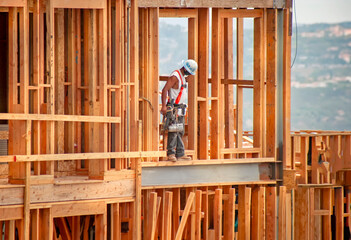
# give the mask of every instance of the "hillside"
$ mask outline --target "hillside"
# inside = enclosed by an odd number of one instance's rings
[[[296,60],[292,68],[291,89],[291,130],[309,129],[324,130],[351,130],[351,22],[335,24],[324,24],[302,25],[298,25],[298,36]],[[171,25],[160,22],[160,74],[168,74],[175,68],[181,65],[181,60],[186,58],[187,54],[187,29],[178,25]],[[252,46],[253,32],[249,22],[244,34],[244,79],[252,79],[253,59],[253,48]],[[246,110],[244,114],[244,130],[252,130],[252,91],[245,89],[244,96],[244,102]],[[292,42],[292,60],[294,59],[296,42],[295,30],[294,28]],[[235,57],[234,59],[234,72],[235,70]]]
[[[332,24],[322,24],[304,25],[298,26],[298,36],[296,61],[292,69],[292,85],[291,114],[292,130],[305,129],[338,130],[351,130],[351,28],[351,22],[346,23]],[[295,55],[296,37],[295,35],[292,40],[292,59]]]

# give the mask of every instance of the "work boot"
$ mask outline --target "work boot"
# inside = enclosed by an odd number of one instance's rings
[[[190,157],[186,155],[181,156],[183,157],[178,157],[177,160],[180,161],[187,161],[191,160],[191,157]]]
[[[167,156],[167,161],[177,162],[175,161],[177,161],[177,157],[176,159],[175,154],[172,154]]]

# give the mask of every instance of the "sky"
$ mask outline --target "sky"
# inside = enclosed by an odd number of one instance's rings
[[[351,21],[351,0],[293,0],[295,4],[296,8],[296,15],[298,24],[328,23],[333,23],[340,22]],[[186,27],[188,22],[184,19],[174,19],[176,18],[169,19],[163,18],[160,22],[165,22],[171,24],[178,24]]]
[[[296,6],[296,10],[297,22],[300,23],[310,24],[313,23],[333,23],[340,22],[351,21],[351,0],[293,0]]]

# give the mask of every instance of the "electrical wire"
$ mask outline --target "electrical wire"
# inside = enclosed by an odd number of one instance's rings
[[[293,61],[291,65],[291,69],[293,67],[297,56],[298,44],[298,28],[297,24],[296,9],[296,0],[293,0],[294,17],[295,19],[295,53]]]

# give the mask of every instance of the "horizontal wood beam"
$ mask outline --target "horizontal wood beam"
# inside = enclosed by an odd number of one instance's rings
[[[91,215],[104,214],[105,212],[106,203],[103,201],[92,202],[90,201],[82,201],[80,202],[73,202],[61,204],[56,204],[52,206],[52,215],[54,218],[57,217],[80,216],[81,215]]]
[[[39,114],[24,114],[4,113],[0,113],[0,120],[24,120],[45,121],[53,121],[57,122],[61,121],[70,122],[83,122],[104,123],[120,123],[121,121],[120,117],[114,117],[94,116],[72,115],[61,115]]]
[[[222,154],[226,154],[243,153],[260,153],[261,151],[261,149],[259,148],[225,148],[221,149],[221,151]]]
[[[211,7],[220,8],[283,8],[285,4],[285,0],[223,0],[219,1],[207,0],[186,0],[188,1],[180,0],[138,0],[138,7],[158,7],[181,8],[207,8]]]
[[[197,9],[160,9],[159,12],[159,17],[166,18],[196,18],[197,16]]]
[[[81,9],[102,9],[104,8],[104,4],[106,0],[63,0],[51,0],[53,5],[53,8],[62,8]]]
[[[10,220],[23,219],[23,215],[24,211],[23,209],[23,205],[14,205],[10,206],[0,207],[0,221],[6,221]],[[0,229],[1,232],[3,230],[1,229]]]
[[[210,160],[189,161],[183,161],[171,162],[167,161],[153,162],[145,162],[141,163],[143,168],[151,167],[155,167],[160,166],[158,167],[167,166],[187,166],[214,165],[221,165],[234,164],[255,163],[265,163],[276,162],[274,158],[247,158],[243,159],[236,159],[228,160],[230,159]]]
[[[229,79],[222,79],[221,82],[223,84],[231,84],[240,85],[240,86],[242,85],[253,86],[253,80],[245,80]],[[210,83],[210,78],[209,81]]]
[[[221,79],[221,83],[224,84],[234,84],[242,86],[253,86],[253,80],[247,80],[231,79]],[[160,76],[159,79],[159,81],[167,81],[169,77],[170,76]],[[212,79],[210,77],[208,80],[208,83],[211,83]]]
[[[112,202],[118,202],[119,199],[134,198],[135,196],[135,179],[121,179],[121,180],[105,182],[107,181],[86,180],[84,184],[80,182],[68,184],[49,184],[31,185],[29,190],[30,194],[30,199],[31,209],[41,207],[41,208],[50,207],[58,202],[86,200],[94,201],[102,200]],[[24,187],[13,186],[12,188],[2,188],[0,192],[0,206],[13,205],[18,205],[23,204]],[[32,204],[40,204],[38,205],[32,206]],[[0,209],[7,208],[5,207],[0,207]],[[22,209],[22,215],[23,213],[23,207]],[[0,214],[2,214],[1,209]]]
[[[261,9],[220,9],[220,11],[219,13],[221,18],[255,18],[262,17],[263,15],[263,10]]]
[[[87,153],[83,153],[61,154],[53,154],[31,155],[20,155],[0,156],[0,162],[24,162],[31,161],[29,162],[36,161],[48,161],[71,160],[79,160],[100,159],[123,158],[135,158],[158,157],[166,157],[166,151],[145,151],[143,152],[109,152]]]
[[[25,5],[25,0],[0,0],[0,7],[24,7]]]

